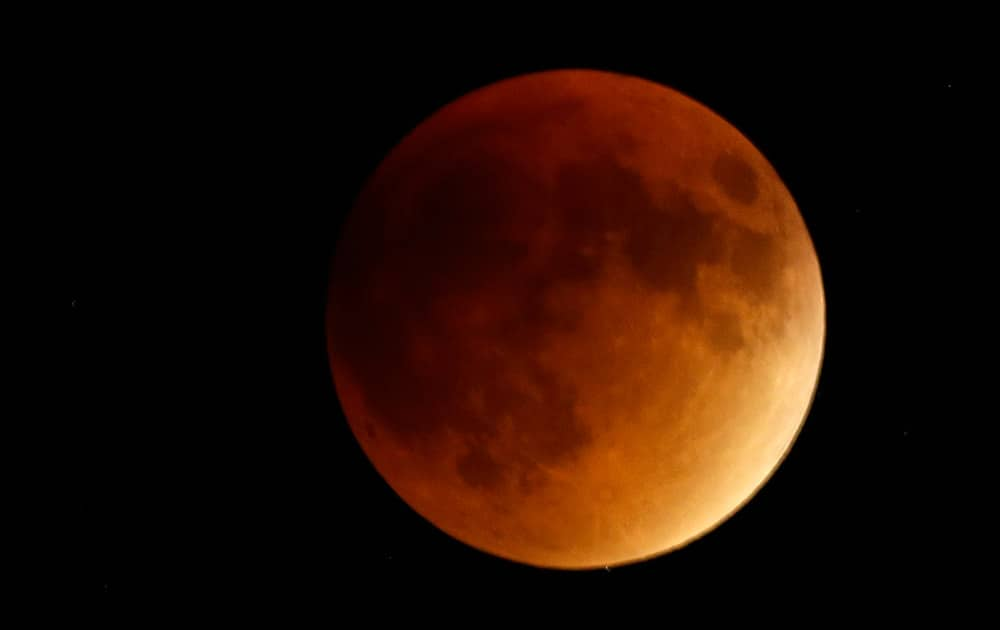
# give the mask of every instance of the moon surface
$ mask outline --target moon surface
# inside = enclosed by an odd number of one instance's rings
[[[328,352],[337,393],[353,432],[372,464],[404,501],[438,528],[473,547],[515,561],[543,567],[590,568],[633,562],[675,549],[714,528],[753,496],[780,463],[804,422],[817,381],[825,337],[824,294],[816,252],[795,202],[770,164],[742,134],[708,108],[675,91],[639,78],[596,71],[562,70],[515,77],[472,92],[431,115],[396,146],[368,180],[343,228],[331,268],[327,314]]]

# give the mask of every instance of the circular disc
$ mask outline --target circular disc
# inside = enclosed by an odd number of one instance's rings
[[[584,568],[630,562],[671,550],[715,527],[748,500],[779,464],[803,422],[815,388],[824,341],[824,298],[817,256],[795,202],[769,163],[736,129],[705,107],[670,89],[638,78],[593,71],[553,71],[506,80],[469,94],[432,115],[396,146],[368,181],[345,225],[332,267],[327,318],[329,355],[338,394],[352,430],[379,473],[412,508],[458,540],[502,557],[538,566]]]

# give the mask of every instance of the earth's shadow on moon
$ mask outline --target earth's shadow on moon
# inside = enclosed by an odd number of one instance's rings
[[[762,301],[774,298],[773,283],[783,262],[776,237],[754,233],[720,214],[701,210],[686,189],[675,182],[666,201],[654,202],[639,174],[608,155],[562,165],[555,189],[548,189],[518,165],[483,151],[470,160],[428,170],[427,185],[413,198],[405,227],[387,237],[379,218],[391,215],[396,209],[359,206],[355,211],[365,218],[340,255],[332,313],[332,343],[351,369],[368,405],[394,437],[415,448],[436,440],[444,428],[460,433],[468,451],[459,457],[455,473],[471,487],[488,488],[513,481],[527,494],[544,478],[539,466],[564,463],[592,444],[591,430],[574,412],[579,395],[560,375],[530,359],[551,332],[576,330],[580,314],[553,308],[547,297],[555,287],[572,284],[586,286],[595,282],[610,253],[607,233],[624,235],[621,249],[635,274],[649,290],[675,294],[689,316],[705,320],[715,351],[732,354],[744,346],[737,316],[705,311],[696,291],[698,267],[727,261],[747,290]],[[507,351],[491,357],[463,347],[435,315],[435,307],[450,296],[476,293],[486,286],[515,291],[518,308],[497,317],[482,332]],[[543,271],[516,277],[513,287],[508,276],[530,253],[531,244],[523,237],[552,217],[510,212],[517,207],[550,208],[561,228]],[[757,199],[756,173],[744,160],[725,154],[716,160],[713,174],[722,190],[736,201],[750,205]],[[495,418],[539,419],[517,424],[526,447],[517,459],[498,462],[486,447],[497,431]],[[374,295],[379,270],[391,270],[393,291]],[[415,345],[435,354],[428,364],[412,359]],[[478,405],[470,405],[461,393],[479,391]],[[528,393],[519,382],[527,378],[534,384]],[[733,247],[727,252],[725,234],[732,236]]]

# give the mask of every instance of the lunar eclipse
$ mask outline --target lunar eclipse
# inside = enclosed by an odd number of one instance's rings
[[[352,431],[375,468],[406,503],[437,527],[470,546],[510,560],[543,567],[586,568],[624,564],[668,552],[710,531],[751,498],[786,456],[808,412],[819,372],[825,331],[823,286],[815,250],[796,203],[768,161],[737,129],[702,105],[664,86],[634,77],[594,71],[566,70],[525,75],[476,90],[438,111],[402,140],[371,175],[344,225],[331,267],[327,314],[328,352],[336,389]]]

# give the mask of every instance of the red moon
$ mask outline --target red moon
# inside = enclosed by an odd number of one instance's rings
[[[512,78],[470,93],[433,114],[397,145],[368,180],[342,230],[331,270],[327,314],[328,351],[336,389],[353,433],[377,470],[407,504],[443,531],[480,550],[529,565],[564,568],[602,567],[632,562],[670,551],[712,530],[752,497],[782,461],[805,419],[817,381],[825,336],[824,294],[816,252],[796,204],[774,169],[746,137],[712,111],[678,92],[643,79],[596,71],[564,70]]]

